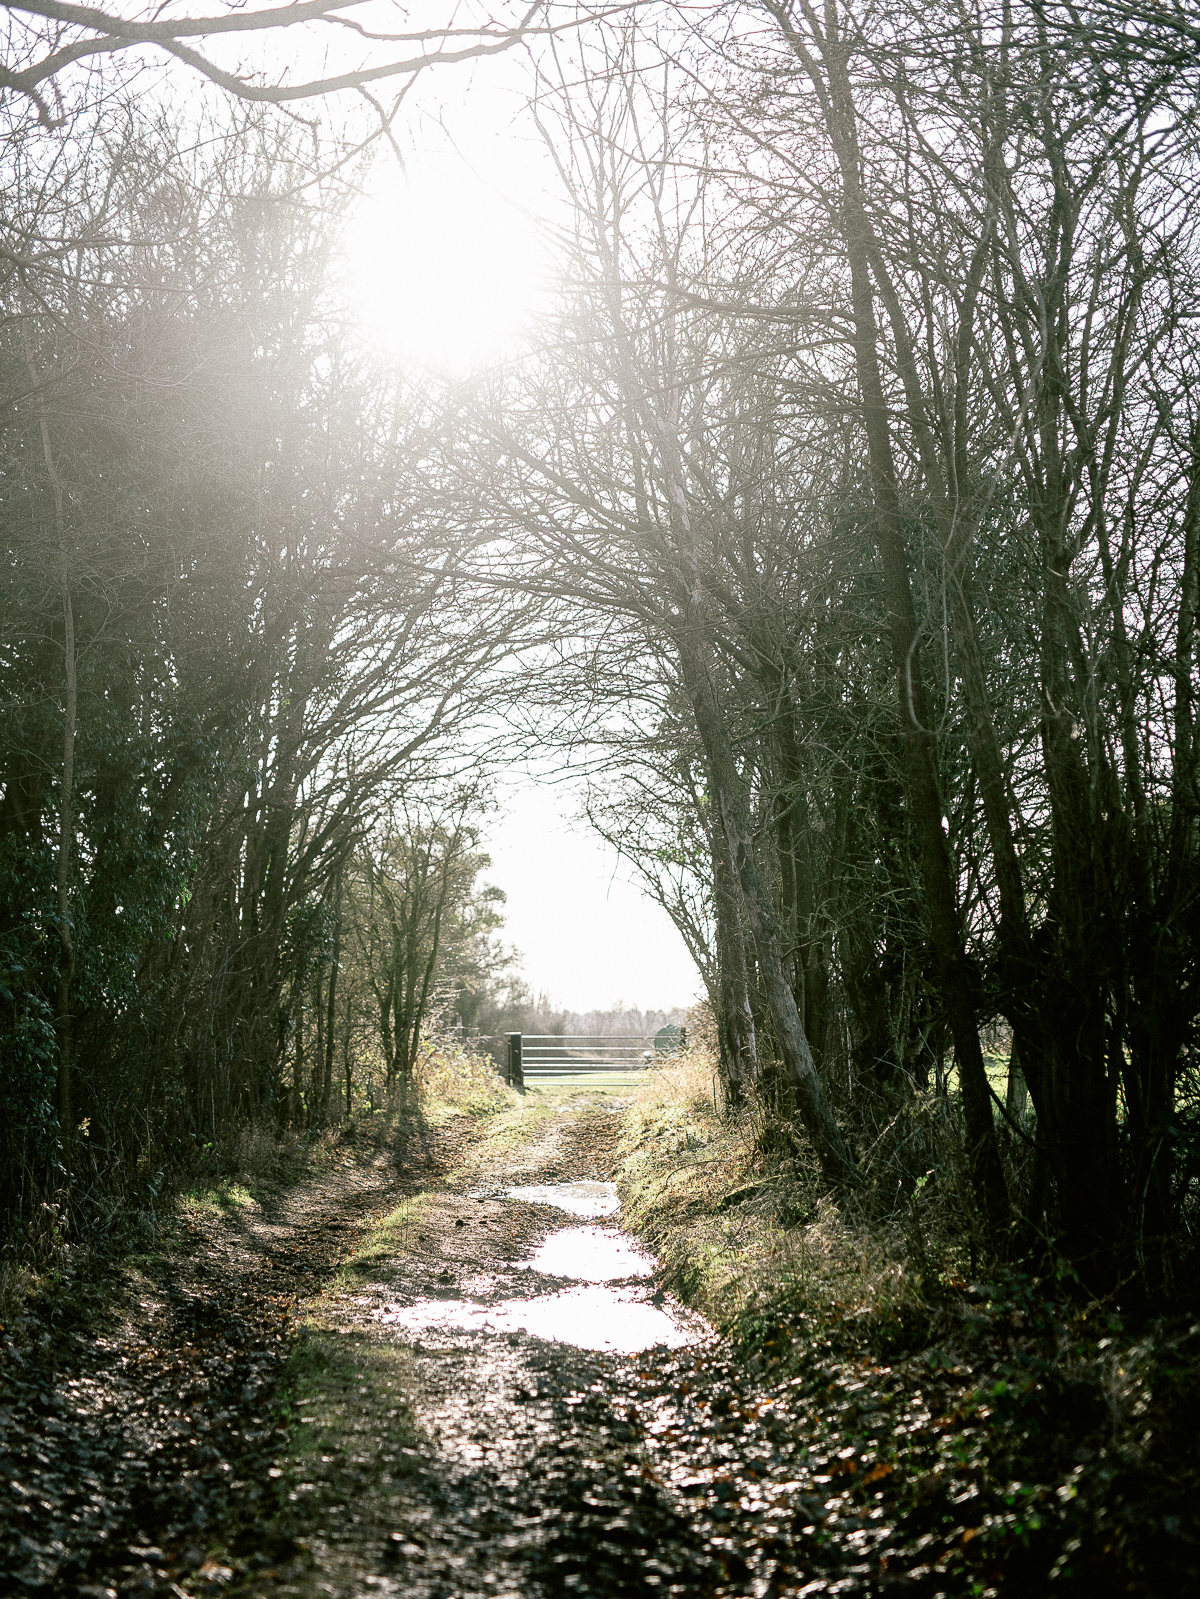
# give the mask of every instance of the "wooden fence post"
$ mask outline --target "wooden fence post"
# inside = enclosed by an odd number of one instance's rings
[[[508,1034],[508,1066],[507,1081],[519,1092],[524,1093],[525,1088],[522,1058],[522,1034],[518,1032]]]

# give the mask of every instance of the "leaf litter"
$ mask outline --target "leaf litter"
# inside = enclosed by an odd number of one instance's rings
[[[1143,1342],[1083,1335],[1021,1282],[963,1287],[966,1312],[946,1322],[940,1342],[884,1357],[814,1315],[760,1324],[740,1343],[710,1335],[687,1347],[619,1356],[507,1332],[431,1327],[414,1336],[379,1320],[380,1306],[502,1278],[563,1232],[542,1207],[504,1198],[516,1179],[608,1181],[613,1145],[603,1115],[579,1114],[504,1156],[506,1184],[481,1190],[469,1155],[480,1135],[465,1119],[425,1140],[425,1159],[365,1152],[340,1172],[264,1204],[262,1216],[187,1221],[174,1249],[125,1280],[124,1298],[79,1290],[44,1301],[18,1337],[5,1335],[0,1413],[4,1592],[56,1595],[402,1595],[418,1599],[531,1596],[913,1594],[1179,1594],[1200,1589],[1196,1528],[1199,1327],[1159,1328]],[[405,1195],[436,1190],[436,1200],[405,1230],[334,1276],[369,1228]],[[315,1326],[311,1309],[323,1288],[325,1325]]]

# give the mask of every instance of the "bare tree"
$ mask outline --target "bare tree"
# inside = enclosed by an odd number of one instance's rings
[[[443,811],[430,804],[401,803],[359,853],[358,869],[363,880],[358,914],[360,955],[376,1005],[377,1024],[386,1065],[388,1086],[411,1087],[423,1033],[436,1002],[447,1003],[468,944],[500,923],[488,898],[479,896],[475,880],[490,860],[478,847],[478,833],[472,819],[479,805],[479,795],[469,790],[454,797]]]
[[[261,122],[243,142],[218,141],[203,158],[225,164],[212,183],[238,202],[209,211],[203,159],[175,147],[165,119],[110,104],[86,147],[87,180],[73,187],[67,159],[18,165],[19,190],[41,194],[49,231],[88,230],[98,190],[107,234],[102,249],[77,252],[74,272],[0,267],[6,317],[0,328],[5,576],[0,608],[0,962],[8,1008],[3,1034],[6,1182],[36,1160],[35,1195],[80,1116],[93,1128],[74,1148],[78,1182],[156,1169],[158,1160],[307,1094],[305,1113],[320,1116],[331,1095],[341,887],[349,854],[396,790],[487,759],[486,740],[464,750],[461,730],[486,707],[529,602],[466,582],[481,539],[428,476],[428,397],[344,348],[326,291],[331,217],[296,202],[287,140]],[[293,1027],[292,1001],[322,1029],[317,1075],[286,1086],[284,1060],[311,1062],[311,1028]],[[169,226],[138,232],[144,215]],[[112,161],[92,188],[98,157]]]
[[[746,325],[784,330],[796,351],[792,395],[811,416],[828,410],[839,348],[852,358],[889,605],[899,705],[909,752],[908,805],[922,837],[926,894],[961,1023],[954,1028],[960,1072],[972,1057],[970,1020],[991,995],[1013,1025],[1070,1254],[1094,1285],[1112,1281],[1123,1256],[1155,1276],[1171,1269],[1150,1245],[1170,1207],[1158,1185],[1177,1078],[1189,1058],[1190,958],[1195,910],[1193,869],[1166,841],[1187,831],[1175,804],[1191,780],[1190,695],[1176,664],[1193,650],[1189,542],[1196,348],[1178,313],[1196,288],[1194,54],[1180,48],[1182,17],[1171,9],[1128,32],[1129,7],[874,8],[766,5],[780,44],[726,36],[727,166],[737,169],[747,238],[775,242],[776,260],[801,261],[820,294],[799,295],[785,274],[758,272],[752,293],[725,296],[727,315],[739,302]],[[954,726],[961,726],[980,838],[955,860],[938,834],[938,811],[949,818],[944,747]],[[964,1077],[981,1186],[991,1192],[989,1085],[972,1064]],[[913,581],[925,548],[937,553],[922,596]],[[1147,931],[1171,925],[1170,954]],[[921,688],[921,655],[940,668]],[[982,986],[964,958],[985,966]]]
[[[675,275],[688,242],[687,217],[700,208],[700,194],[674,191],[666,139],[641,133],[631,35],[625,34],[601,73],[587,80],[577,103],[565,87],[560,94],[560,164],[579,222],[571,358],[562,343],[539,367],[533,388],[475,422],[507,469],[510,497],[494,514],[517,519],[523,532],[517,564],[520,585],[633,619],[668,646],[703,749],[714,831],[728,856],[755,952],[758,980],[802,1119],[830,1184],[845,1190],[858,1183],[854,1162],[822,1088],[784,966],[775,897],[754,845],[750,787],[718,684],[717,595],[711,583],[705,524],[721,514],[711,483],[693,469],[688,446],[709,374],[682,332],[686,318],[662,306],[652,288],[640,295],[632,287],[640,266],[652,280]],[[649,217],[645,262],[630,260],[629,212],[643,204]],[[555,416],[571,419],[569,427],[555,428]]]
[[[367,99],[387,124],[394,118],[405,90],[418,75],[435,67],[483,58],[511,49],[534,32],[542,0],[523,8],[511,23],[486,15],[476,23],[448,20],[446,25],[411,29],[406,8],[394,7],[396,27],[378,27],[378,6],[365,21],[356,16],[368,0],[292,0],[285,5],[240,7],[222,12],[164,16],[161,7],[148,7],[141,17],[96,6],[35,0],[6,7],[5,59],[0,66],[0,87],[28,99],[45,127],[62,121],[62,82],[81,64],[93,69],[131,57],[155,55],[180,63],[240,100],[279,106],[354,90]],[[291,82],[292,60],[275,65],[274,79],[236,59],[224,65],[213,54],[220,42],[277,41],[301,56],[327,56],[329,48],[345,47],[345,65]],[[374,100],[370,88],[400,79],[401,93],[389,112]],[[272,63],[269,50],[262,65]]]

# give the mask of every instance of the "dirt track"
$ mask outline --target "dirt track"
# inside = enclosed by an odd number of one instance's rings
[[[206,1561],[210,1549],[227,1547],[275,1520],[276,1460],[287,1444],[276,1409],[277,1388],[294,1339],[297,1303],[322,1285],[368,1224],[455,1159],[476,1129],[465,1120],[409,1142],[400,1168],[389,1150],[349,1148],[331,1166],[248,1207],[184,1215],[176,1242],[151,1259],[124,1266],[117,1277],[40,1305],[36,1325],[0,1342],[0,1465],[8,1491],[0,1501],[0,1589],[39,1594],[165,1593],[213,1590],[228,1582],[221,1561]],[[275,1543],[286,1554],[289,1540],[281,1533]]]
[[[1,1509],[0,1591],[48,1595],[358,1599],[371,1593],[416,1599],[624,1599],[669,1593],[692,1599],[972,1591],[973,1575],[950,1586],[946,1550],[970,1550],[971,1522],[935,1537],[922,1518],[943,1512],[933,1499],[898,1517],[893,1497],[895,1439],[929,1433],[934,1449],[968,1374],[835,1357],[816,1339],[789,1367],[712,1339],[628,1355],[532,1336],[510,1314],[574,1281],[527,1270],[532,1251],[577,1218],[506,1195],[508,1187],[611,1176],[618,1108],[594,1094],[529,1102],[521,1116],[410,1129],[389,1148],[346,1149],[333,1166],[272,1197],[189,1213],[173,1248],[127,1272],[118,1297],[45,1306],[35,1340],[5,1346],[0,1463],[10,1488]],[[450,1303],[472,1311],[465,1324],[436,1319]]]
[[[578,1105],[543,1120],[508,1148],[479,1150],[458,1162],[450,1183],[424,1198],[411,1221],[402,1209],[384,1246],[356,1260],[335,1287],[310,1306],[315,1355],[305,1379],[294,1449],[294,1511],[308,1532],[297,1558],[260,1574],[250,1590],[265,1596],[375,1593],[420,1596],[522,1596],[536,1593],[649,1594],[683,1583],[689,1593],[710,1592],[721,1572],[646,1471],[621,1397],[610,1393],[612,1359],[516,1332],[501,1334],[436,1326],[416,1335],[397,1328],[390,1318],[415,1304],[436,1310],[444,1301],[494,1304],[508,1294],[533,1298],[561,1284],[519,1269],[518,1263],[542,1239],[577,1222],[563,1211],[502,1196],[507,1186],[609,1177],[617,1124],[610,1109]]]

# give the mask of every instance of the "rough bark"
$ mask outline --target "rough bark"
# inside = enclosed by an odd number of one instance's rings
[[[817,1154],[826,1181],[841,1192],[861,1185],[856,1166],[823,1090],[782,962],[778,922],[757,866],[744,793],[727,727],[714,688],[702,636],[694,622],[679,628],[676,641],[684,684],[694,711],[709,770],[718,823],[723,828],[741,892],[754,946],[760,981],[785,1068],[795,1094],[799,1114]]]
[[[758,1074],[757,1043],[753,1015],[750,1002],[746,954],[737,894],[736,875],[725,830],[718,824],[711,829],[711,843],[718,952],[719,1006],[718,1024],[729,1063],[728,1091],[731,1102],[736,1103],[755,1082]]]
[[[796,735],[792,704],[785,689],[776,724],[783,790],[777,810],[783,873],[785,917],[791,917],[793,984],[805,1031],[816,1060],[821,1062],[827,1015],[828,977],[819,940],[814,934],[816,899],[814,888],[814,844],[807,809],[803,761]]]
[[[71,914],[70,876],[75,813],[74,766],[77,710],[77,671],[73,608],[70,589],[70,560],[67,545],[62,486],[55,460],[43,391],[38,380],[26,323],[22,317],[21,328],[26,362],[34,390],[44,462],[53,497],[63,630],[64,674],[64,711],[60,776],[59,833],[55,877],[59,950],[55,1010],[58,1057],[56,1069],[55,1102],[62,1159],[68,1173],[72,1166],[74,1030],[72,1007],[72,988],[76,962],[76,950]]]
[[[336,1006],[341,953],[342,925],[342,898],[343,868],[339,866],[336,876],[334,894],[334,934],[328,985],[324,1065],[321,1088],[320,1109],[320,1119],[323,1124],[328,1120],[332,1089],[336,1036]]]

